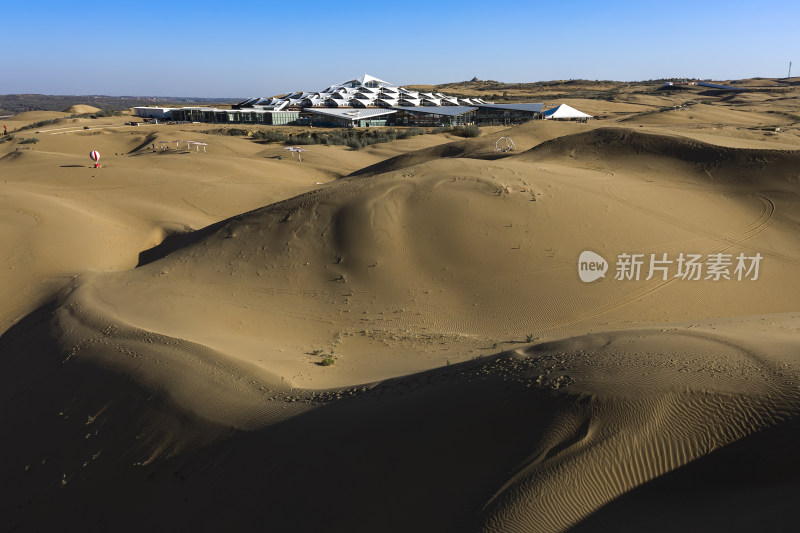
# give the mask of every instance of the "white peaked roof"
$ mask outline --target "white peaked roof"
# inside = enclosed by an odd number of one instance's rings
[[[577,110],[565,104],[561,104],[555,108],[548,110],[544,112],[545,118],[550,119],[570,119],[593,118],[592,116]]]
[[[423,105],[434,107],[443,106],[485,105],[484,101],[479,98],[470,98],[464,99],[438,92],[419,92],[395,86],[390,83],[365,73],[363,76],[338,84],[331,85],[323,91],[317,92],[296,91],[278,97],[264,98],[250,98],[236,105],[236,109],[258,108],[275,111],[282,110],[290,106],[303,108],[328,106],[341,108],[354,106],[359,108],[370,107],[418,106]],[[583,119],[589,115],[578,115]],[[553,118],[563,118],[559,115]]]
[[[394,107],[394,109],[413,113],[436,114],[447,116],[458,116],[472,111],[476,111],[477,107],[457,106],[415,106],[411,107],[405,106]]]
[[[335,85],[336,86],[345,86],[354,85],[365,86],[369,84],[375,86],[380,86],[385,85],[389,86],[394,85],[389,82],[380,79],[365,73],[364,75],[358,78],[346,81]]]

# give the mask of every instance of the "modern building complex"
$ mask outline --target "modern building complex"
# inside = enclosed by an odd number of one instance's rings
[[[395,126],[455,126],[469,124],[486,124],[509,125],[544,118],[543,103],[496,104],[477,98],[462,98],[435,92],[419,92],[395,86],[365,73],[362,77],[333,85],[320,92],[296,92],[278,97],[248,99],[235,105],[230,110],[204,107],[164,108],[140,107],[134,108],[138,116],[183,121],[220,123],[269,124],[275,125],[303,123],[312,125],[350,127]]]

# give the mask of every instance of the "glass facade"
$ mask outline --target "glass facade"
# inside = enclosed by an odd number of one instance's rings
[[[457,126],[470,124],[474,122],[475,111],[470,111],[457,115],[447,115],[402,109],[398,109],[393,124],[399,126],[422,126],[429,127],[452,126]]]
[[[299,111],[280,111],[274,112],[259,110],[231,110],[209,109],[175,109],[171,110],[171,119],[177,121],[199,122],[212,123],[245,124],[286,125],[294,123],[299,117]]]
[[[542,118],[542,114],[538,112],[523,110],[514,110],[495,108],[479,107],[475,117],[475,123],[479,125],[509,125],[520,124],[535,119]]]
[[[359,123],[359,127],[379,127],[386,126],[387,122],[387,117],[379,117],[379,118],[360,120]]]
[[[314,113],[310,113],[305,115],[313,126],[338,127],[379,127],[386,126],[391,120],[392,115],[385,115],[355,119],[344,116],[336,116]]]

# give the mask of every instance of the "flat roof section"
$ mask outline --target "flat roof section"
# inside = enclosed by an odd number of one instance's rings
[[[316,114],[349,119],[354,120],[358,120],[397,113],[395,109],[378,108],[370,109],[356,109],[352,108],[342,109],[310,108],[306,108],[303,112],[310,112]]]
[[[476,103],[475,105],[480,108],[507,110],[533,112],[541,113],[545,104],[539,103],[530,103],[508,104],[480,104]]]
[[[449,116],[456,116],[477,110],[477,107],[459,106],[414,106],[406,107],[399,106],[391,108],[398,111],[408,111],[413,113],[434,114]]]

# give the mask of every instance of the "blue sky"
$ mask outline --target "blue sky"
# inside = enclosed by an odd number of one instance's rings
[[[4,50],[0,56],[0,93],[88,94],[229,97],[267,96],[294,90],[318,90],[366,72],[396,84],[441,83],[477,78],[519,82],[561,79],[611,79],[624,81],[686,76],[723,80],[754,76],[785,77],[790,59],[796,61],[792,71],[800,75],[800,2],[783,0],[763,2],[682,0],[659,2],[563,0],[559,2],[472,1],[388,2],[377,0],[339,3],[306,1],[271,3],[242,0],[227,3],[203,1],[131,3],[45,0],[2,4]]]

